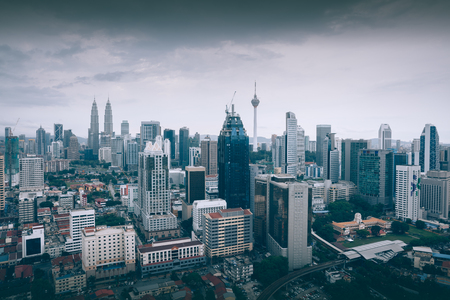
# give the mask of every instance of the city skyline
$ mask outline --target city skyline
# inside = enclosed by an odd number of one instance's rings
[[[269,138],[273,134],[281,135],[284,130],[284,114],[291,110],[307,135],[314,138],[317,124],[330,124],[337,137],[357,139],[376,138],[380,124],[389,124],[392,129],[392,138],[407,141],[419,138],[424,125],[430,123],[436,126],[442,143],[450,144],[450,130],[445,112],[450,108],[449,57],[450,34],[447,30],[450,4],[443,1],[424,3],[413,1],[357,1],[313,3],[291,2],[275,8],[267,4],[249,5],[194,3],[191,8],[184,4],[140,3],[124,8],[112,0],[106,7],[100,2],[86,11],[83,3],[73,4],[2,3],[0,11],[0,104],[4,113],[0,121],[0,127],[14,127],[20,117],[14,133],[32,137],[41,124],[46,132],[53,132],[53,124],[62,124],[80,137],[87,138],[91,106],[95,96],[102,118],[108,95],[113,107],[114,127],[118,129],[123,119],[129,121],[131,135],[138,133],[141,121],[158,120],[163,128],[177,129],[187,126],[192,133],[219,135],[225,107],[237,90],[234,102],[249,136],[253,136],[253,109],[251,105],[255,79],[258,83],[258,96],[262,102],[258,108],[258,136]]]

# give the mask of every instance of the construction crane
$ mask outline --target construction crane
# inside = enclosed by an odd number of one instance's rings
[[[10,132],[10,136],[13,136],[13,132],[14,132],[17,125],[20,119],[19,117],[14,127]]]
[[[229,107],[227,104],[226,107],[226,112],[228,115],[229,109],[232,105],[232,103],[234,99],[236,92],[237,91],[235,91],[232,98],[231,103],[230,101]]]

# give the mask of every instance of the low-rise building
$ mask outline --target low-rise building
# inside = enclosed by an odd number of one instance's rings
[[[51,262],[52,264],[52,272],[55,289],[55,294],[59,294],[75,292],[79,292],[86,288],[86,274],[82,268],[81,258],[80,254],[76,254],[72,255],[54,258]]]
[[[248,257],[244,256],[237,256],[235,257],[225,258],[224,263],[224,272],[228,277],[230,279],[234,282],[245,282],[250,281],[253,274],[253,264]]]
[[[434,262],[433,253],[430,247],[413,247],[414,267],[419,269],[422,270],[425,265],[434,265]]]
[[[165,294],[169,294],[175,292],[177,288],[177,286],[173,280],[167,279],[158,279],[160,280],[144,281],[138,283],[133,286],[133,291],[129,293],[132,300],[140,299],[146,295],[155,296]]]
[[[360,213],[356,213],[353,221],[347,222],[332,222],[333,229],[338,232],[343,236],[352,235],[356,234],[356,230],[360,230],[369,229],[376,225],[380,227],[384,233],[391,228],[391,222],[372,217],[365,220],[363,220]]]
[[[32,228],[22,231],[22,252],[23,257],[28,257],[41,255],[45,252],[44,239],[45,241],[44,232],[44,225],[39,225],[37,226],[32,226]]]
[[[206,257],[204,253],[204,246],[200,241],[196,241],[189,238],[180,238],[178,239],[163,241],[157,241],[147,245],[141,246],[137,249],[142,276],[149,274],[167,273],[175,270],[188,269],[201,266],[206,264]]]

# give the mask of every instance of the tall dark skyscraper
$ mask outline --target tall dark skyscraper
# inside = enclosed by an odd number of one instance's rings
[[[440,170],[440,156],[439,135],[437,130],[435,126],[431,124],[426,124],[420,137],[420,144],[419,163],[421,167],[421,172],[427,172],[430,170]]]
[[[66,130],[64,130],[63,146],[64,148],[68,148],[70,145],[70,139],[73,135],[72,130],[70,129]],[[95,153],[94,154],[95,156]],[[98,153],[97,154],[98,156]]]
[[[45,155],[46,151],[46,139],[45,135],[46,135],[45,131],[41,126],[36,132],[36,154],[39,155]]]
[[[231,112],[227,109],[224,123],[218,139],[218,167],[219,181],[218,185],[219,191],[219,198],[226,199],[228,208],[249,208],[250,204],[249,199],[249,139],[240,116],[234,112],[234,106],[233,104]]]
[[[63,141],[63,124],[54,124],[54,141]]]
[[[356,186],[358,178],[358,156],[361,149],[368,149],[368,144],[367,140],[360,139],[359,140],[346,139],[342,141],[341,149],[342,153],[341,158],[341,179],[347,181],[352,181]]]
[[[179,163],[181,167],[185,167],[189,165],[189,129],[186,127],[184,127],[179,129]]]
[[[160,122],[158,121],[143,121],[141,122],[140,133],[140,152],[144,151],[147,142],[150,141],[154,142],[156,137],[157,136],[161,134]]]
[[[88,147],[93,150],[93,154],[96,159],[98,157],[99,143],[99,121],[98,110],[97,105],[94,98],[94,100],[91,111],[91,117],[90,126],[88,134]]]
[[[171,160],[174,160],[176,156],[176,151],[175,130],[169,129],[165,129],[164,132],[164,140],[167,139],[170,141],[170,145],[171,151],[170,150]]]
[[[318,166],[323,166],[323,151],[322,147],[324,139],[326,138],[327,134],[331,133],[331,125],[317,125],[316,130],[316,162]]]
[[[113,119],[111,103],[110,104],[109,97],[108,99],[105,110],[104,125],[104,132],[112,137],[113,133]]]

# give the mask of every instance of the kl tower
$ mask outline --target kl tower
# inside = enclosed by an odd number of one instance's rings
[[[253,141],[253,152],[257,152],[257,108],[260,102],[256,95],[256,81],[255,84],[255,92],[254,97],[251,101],[252,106],[253,104],[254,110],[254,129],[253,134],[254,132]]]

